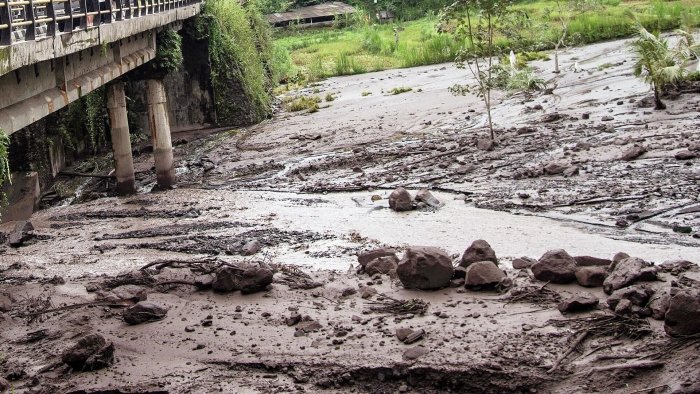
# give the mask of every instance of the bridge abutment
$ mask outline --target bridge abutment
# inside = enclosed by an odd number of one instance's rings
[[[146,82],[149,125],[152,137],[157,182],[160,187],[166,188],[175,184],[176,180],[173,158],[173,152],[170,128],[168,117],[167,104],[165,89],[162,81],[158,79],[148,79]]]
[[[128,121],[124,84],[121,82],[115,82],[107,86],[107,109],[110,121],[110,129],[115,169],[115,173],[117,181],[117,192],[122,195],[132,194],[136,192],[135,185],[134,169]]]

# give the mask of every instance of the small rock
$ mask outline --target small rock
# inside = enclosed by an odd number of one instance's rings
[[[422,189],[418,191],[415,197],[415,201],[422,202],[433,208],[438,208],[445,205],[436,198],[426,189]]]
[[[10,297],[4,294],[0,294],[0,312],[7,312],[11,310],[12,309],[13,301]]]
[[[306,321],[303,321],[297,324],[296,327],[295,336],[302,336],[308,333],[314,332],[320,330],[322,327],[320,323],[314,320],[310,320]]]
[[[601,118],[601,121],[605,122],[614,120],[614,117],[612,116],[606,115]]]
[[[440,249],[432,247],[409,247],[398,265],[397,272],[399,278],[405,287],[426,290],[443,288],[447,286],[452,278],[454,270],[450,257],[445,252]]]
[[[608,297],[607,302],[608,306],[615,311],[617,304],[623,300],[629,300],[632,306],[646,306],[649,300],[654,293],[652,289],[642,285],[636,285],[624,288],[615,291]]]
[[[195,285],[198,289],[203,290],[211,288],[215,277],[211,274],[204,274],[198,276],[194,278],[194,283]]]
[[[292,313],[289,317],[285,319],[285,322],[287,326],[293,326],[297,324],[302,321],[302,317],[300,314],[296,313]]]
[[[652,313],[652,318],[656,320],[664,320],[665,316],[670,304],[671,296],[670,289],[667,288],[657,292],[652,296],[647,305]]]
[[[369,262],[365,267],[365,271],[368,275],[373,276],[379,274],[387,274],[393,276],[395,273],[399,260],[395,255],[391,255],[377,258]]]
[[[371,286],[364,286],[360,291],[361,298],[365,299],[369,299],[370,298],[378,293],[377,289]]]
[[[404,360],[409,361],[415,360],[427,354],[429,351],[425,348],[421,346],[417,346],[417,347],[410,348],[405,351],[402,356]]]
[[[159,305],[148,301],[140,301],[134,305],[125,309],[123,313],[123,318],[126,323],[131,325],[142,324],[140,323],[155,321],[163,319],[167,313],[167,309]]]
[[[466,249],[461,259],[459,266],[467,268],[472,263],[483,261],[490,261],[497,264],[498,262],[495,252],[487,241],[483,240],[476,240]]]
[[[569,166],[561,173],[566,177],[571,177],[579,174],[579,167],[575,166]]]
[[[8,238],[8,242],[10,246],[16,248],[21,246],[35,235],[33,235],[34,228],[31,222],[24,220],[26,221],[21,221],[15,224],[14,230],[9,234]]]
[[[397,250],[390,248],[378,248],[370,251],[362,252],[358,254],[358,262],[363,270],[368,263],[378,258],[385,257],[393,257],[398,263],[398,258],[396,255]]]
[[[135,285],[121,285],[107,292],[100,291],[96,292],[96,299],[117,303],[124,301],[137,302],[147,300],[148,291],[146,288]]]
[[[558,308],[561,313],[568,313],[586,311],[596,308],[599,303],[599,299],[593,295],[589,293],[582,293],[570,296],[558,304]]]
[[[532,258],[523,256],[524,257],[517,258],[512,261],[512,265],[514,269],[523,269],[530,268],[533,264],[537,263],[537,260]]]
[[[586,287],[598,287],[603,286],[604,281],[607,277],[608,273],[606,269],[602,267],[597,267],[593,266],[591,267],[583,267],[576,271],[575,275],[577,281],[579,285]]]
[[[647,152],[646,148],[640,145],[635,145],[631,147],[631,148],[624,152],[622,156],[621,155],[621,160],[627,161],[631,161],[634,160],[642,155]]]
[[[483,137],[481,138],[477,138],[477,149],[485,151],[489,151],[493,149],[494,147],[494,143],[492,139],[487,137]]]
[[[80,340],[64,352],[61,357],[62,361],[76,371],[91,371],[107,367],[113,364],[114,360],[114,347],[112,343],[107,341],[104,337],[98,334],[90,334],[80,339]]]
[[[261,248],[261,243],[257,240],[251,240],[244,245],[242,251],[242,255],[247,256],[253,255],[257,253]]]
[[[481,261],[473,263],[466,268],[465,279],[465,287],[471,288],[476,287],[495,287],[502,279],[506,277],[505,273],[500,269],[491,261]]]
[[[561,249],[557,249],[546,252],[538,261],[538,262],[530,267],[533,274],[537,280],[560,284],[570,283],[576,280],[575,273],[577,269],[576,262],[567,252]]]
[[[569,164],[567,163],[562,163],[553,161],[548,163],[544,166],[544,170],[545,174],[550,175],[555,175],[563,173],[569,166]]]

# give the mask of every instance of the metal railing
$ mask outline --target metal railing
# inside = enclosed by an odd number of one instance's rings
[[[15,42],[24,41],[31,41],[41,37],[50,37],[111,23],[117,21],[128,20],[148,15],[167,11],[201,2],[203,0],[0,0],[0,45],[10,45]]]

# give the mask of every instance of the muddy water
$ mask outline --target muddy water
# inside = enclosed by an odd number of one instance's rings
[[[563,248],[573,255],[587,255],[611,257],[616,253],[622,251],[656,262],[681,258],[700,261],[700,249],[673,245],[642,244],[608,238],[602,235],[589,232],[582,226],[571,225],[555,220],[532,216],[519,215],[471,207],[447,193],[433,193],[446,205],[435,211],[417,211],[398,213],[388,209],[388,190],[375,193],[335,193],[322,196],[323,202],[307,206],[298,202],[290,203],[290,198],[310,201],[319,200],[317,195],[306,197],[289,193],[237,192],[234,196],[251,202],[265,198],[265,204],[250,204],[248,213],[274,213],[278,216],[274,224],[283,227],[341,234],[356,232],[360,235],[390,245],[424,245],[440,247],[451,253],[460,253],[475,239],[486,239],[501,257],[508,259],[522,256],[539,257],[548,249]],[[320,268],[347,269],[349,264],[357,262],[351,255],[340,258],[311,258],[304,252],[288,251],[284,257],[289,262]],[[321,242],[311,247],[311,250],[332,247],[335,242]],[[380,194],[384,199],[372,202],[371,194]]]

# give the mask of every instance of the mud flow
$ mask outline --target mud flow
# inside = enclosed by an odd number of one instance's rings
[[[81,178],[75,196],[68,200],[47,199],[30,221],[0,225],[0,391],[19,393],[406,392],[561,393],[700,393],[700,161],[700,86],[688,83],[666,98],[667,110],[655,110],[648,86],[633,76],[628,40],[567,49],[560,60],[566,72],[550,74],[551,62],[532,62],[555,89],[546,93],[496,96],[496,143],[490,143],[479,98],[452,96],[447,87],[470,78],[465,71],[446,64],[334,78],[289,95],[330,93],[336,98],[313,113],[279,111],[272,120],[247,129],[190,131],[173,136],[178,183],[175,189],[157,191],[148,147],[139,147],[135,160],[138,194],[117,198],[110,178]],[[413,90],[397,95],[386,93],[399,86]]]

